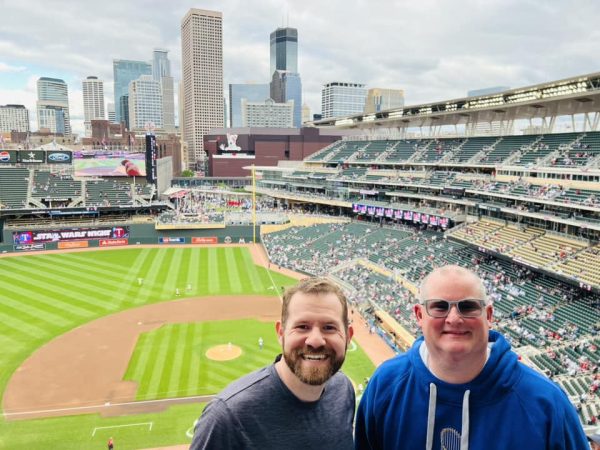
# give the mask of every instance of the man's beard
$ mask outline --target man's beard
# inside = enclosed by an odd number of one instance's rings
[[[304,383],[315,386],[324,384],[327,381],[340,369],[345,359],[345,353],[337,358],[334,351],[328,348],[323,347],[318,349],[314,349],[310,347],[303,347],[305,348],[292,350],[288,352],[284,352],[283,357],[285,362],[291,371],[295,374],[298,379]],[[320,367],[304,367],[305,360],[303,359],[302,355],[326,355],[325,363]]]

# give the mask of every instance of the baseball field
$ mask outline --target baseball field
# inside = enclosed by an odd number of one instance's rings
[[[116,250],[22,255],[0,258],[0,386],[3,414],[0,420],[0,449],[105,449],[107,438],[113,437],[116,449],[152,448],[189,443],[194,421],[210,397],[236,378],[271,362],[280,350],[273,324],[280,314],[280,290],[296,281],[292,278],[262,266],[254,246],[126,248]],[[353,341],[343,370],[357,385],[374,371],[374,364]],[[260,337],[265,342],[261,349],[258,343]]]

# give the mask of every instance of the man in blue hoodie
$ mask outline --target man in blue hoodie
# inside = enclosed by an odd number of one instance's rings
[[[419,295],[420,303],[414,306],[414,313],[423,335],[408,352],[383,363],[372,377],[362,398],[357,414],[355,436],[355,449],[496,450],[516,449],[537,450],[588,450],[587,440],[574,408],[562,390],[547,378],[519,362],[507,341],[498,333],[490,330],[494,306],[488,302],[485,287],[476,274],[459,266],[445,266],[432,271],[422,282]]]

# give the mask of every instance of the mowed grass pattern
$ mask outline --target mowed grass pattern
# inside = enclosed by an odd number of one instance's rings
[[[136,399],[146,400],[217,393],[232,381],[252,371],[271,363],[280,350],[273,323],[268,323],[247,319],[245,320],[203,322],[165,325],[156,330],[142,334],[139,339],[125,376],[126,380],[136,381],[138,385]],[[217,361],[209,359],[206,355],[207,350],[218,345],[227,345],[229,343],[241,348],[242,353],[238,358],[226,361]],[[258,338],[263,336],[264,344],[262,351],[258,345]]]
[[[10,376],[31,353],[53,338],[94,319],[137,306],[175,299],[175,291],[178,287],[182,298],[195,296],[244,294],[275,295],[278,290],[272,285],[283,286],[293,283],[292,279],[254,265],[248,249],[243,247],[210,247],[182,248],[166,247],[162,248],[130,248],[117,250],[74,253],[35,254],[0,259],[0,368],[0,392],[4,391]],[[143,278],[143,284],[139,287],[137,278]],[[192,290],[185,289],[189,283]]]
[[[166,325],[141,335],[124,378],[138,383],[137,400],[146,400],[217,393],[230,383],[238,378],[273,362],[275,357],[282,351],[273,324],[251,319],[230,321],[217,321]],[[353,342],[349,348],[343,370],[353,381],[356,386],[372,374],[375,368],[371,361],[360,347]],[[211,347],[230,344],[241,347],[242,353],[238,358],[226,361],[217,361],[207,358],[206,353]],[[265,342],[262,351],[258,345],[258,340],[261,336]]]

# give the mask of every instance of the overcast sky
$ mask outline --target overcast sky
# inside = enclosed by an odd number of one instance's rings
[[[269,34],[280,25],[298,28],[299,70],[303,85],[303,99],[314,113],[320,112],[320,93],[323,84],[332,81],[360,82],[372,87],[405,89],[406,105],[464,97],[468,90],[500,85],[513,88],[600,71],[600,2],[596,0],[396,0],[210,0],[195,2],[152,0],[104,0],[99,2],[56,0],[0,0],[2,23],[0,27],[0,104],[23,104],[30,110],[33,131],[38,129],[35,120],[36,80],[42,76],[62,78],[68,83],[73,130],[83,133],[83,107],[81,81],[91,74],[104,80],[106,102],[113,101],[112,59],[151,60],[153,48],[168,48],[173,75],[178,83],[181,72],[181,19],[191,7],[221,11],[223,16],[224,84],[269,81]]]

